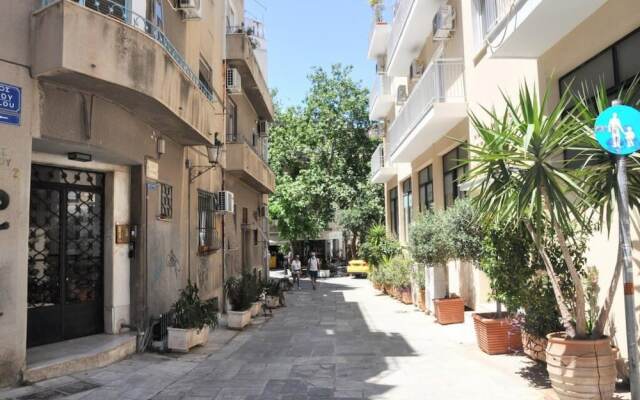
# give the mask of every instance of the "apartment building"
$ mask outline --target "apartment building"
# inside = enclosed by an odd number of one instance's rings
[[[238,236],[261,216],[274,180],[265,160],[266,122],[272,120],[273,110],[265,79],[266,43],[234,25],[244,25],[242,0],[6,0],[1,6],[2,39],[0,62],[0,348],[0,387],[23,380],[34,381],[73,369],[92,367],[92,360],[75,361],[73,351],[102,349],[105,353],[92,359],[101,363],[136,351],[136,331],[150,336],[150,320],[168,311],[187,281],[199,285],[201,298],[217,298],[223,306],[223,279],[240,270],[238,254],[247,253],[245,265],[266,266],[250,232],[246,244]],[[68,363],[62,368],[54,355],[64,355]],[[241,77],[229,83],[230,70]],[[237,128],[227,126],[232,114]],[[236,246],[247,249],[233,254]],[[232,230],[236,221],[242,230]]]
[[[376,12],[370,35],[368,57],[376,62],[377,73],[370,99],[370,119],[380,122],[371,133],[384,139],[371,158],[372,182],[385,185],[386,223],[389,231],[406,243],[409,227],[416,214],[432,208],[446,208],[457,198],[465,195],[465,187],[456,180],[466,172],[454,160],[466,157],[459,142],[477,143],[477,139],[468,117],[468,111],[479,111],[481,106],[500,108],[503,104],[501,90],[508,95],[515,94],[524,82],[537,86],[539,94],[549,88],[555,102],[571,80],[577,86],[604,81],[611,95],[640,71],[640,3],[633,0],[398,0],[393,6],[387,21],[382,12]],[[467,306],[475,308],[486,301],[488,286],[484,275],[469,266],[453,265],[455,269],[450,278],[451,289],[463,297]],[[590,242],[589,262],[599,267],[602,282],[609,282],[616,256],[612,249],[617,239],[615,233],[610,236],[598,235]],[[625,347],[623,295],[619,287],[610,332],[621,349]],[[432,271],[430,284],[431,296],[440,296],[441,277]]]

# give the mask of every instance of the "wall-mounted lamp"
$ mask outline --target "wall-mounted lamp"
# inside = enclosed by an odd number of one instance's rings
[[[166,152],[166,143],[165,139],[160,137],[160,138],[157,139],[157,152],[159,156],[164,155]]]
[[[190,160],[187,159],[186,166],[189,170],[190,182],[192,182],[200,176],[217,166],[219,162],[219,158],[220,154],[223,144],[218,138],[219,134],[215,132],[214,144],[211,146],[207,146],[207,157],[210,165],[204,165],[198,166],[192,165]]]

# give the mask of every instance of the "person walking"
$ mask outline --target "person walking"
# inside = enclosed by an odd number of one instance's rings
[[[316,284],[318,273],[320,266],[320,261],[316,256],[315,252],[312,252],[310,257],[308,261],[308,268],[310,276],[312,282],[313,290],[316,290]]]
[[[299,291],[300,289],[300,281],[301,267],[301,263],[298,255],[297,254],[291,263],[291,268],[293,280],[293,285],[297,284],[297,287]]]

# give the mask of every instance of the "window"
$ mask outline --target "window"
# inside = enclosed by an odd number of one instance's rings
[[[258,244],[258,231],[257,229],[253,231],[253,234],[254,246],[257,246]]]
[[[242,212],[242,223],[243,225],[247,225],[248,223],[248,209],[245,207],[243,207]]]
[[[209,92],[213,92],[212,85],[212,80],[213,74],[212,69],[210,66],[202,56],[200,56],[199,69],[199,78],[200,84],[206,88]]]
[[[198,238],[199,242],[198,249],[199,253],[206,253],[217,250],[216,241],[217,233],[215,229],[215,218],[214,220],[217,200],[215,194],[203,191],[198,191]]]
[[[456,199],[464,197],[464,194],[459,189],[459,181],[467,171],[467,166],[465,161],[467,158],[466,150],[463,146],[459,146],[443,156],[444,182],[444,192],[445,208],[453,205]]]
[[[402,185],[403,193],[403,198],[404,220],[404,230],[405,238],[408,237],[409,229],[412,219],[412,187],[411,178],[404,180]]]
[[[424,212],[428,210],[432,210],[434,206],[433,176],[432,166],[430,165],[419,172],[419,208],[420,212]]]
[[[398,199],[397,188],[393,188],[393,189],[389,191],[389,197],[390,201],[389,205],[390,215],[391,230],[394,235],[398,235]]]
[[[173,190],[171,185],[165,184],[160,184],[160,215],[159,215],[161,219],[172,219],[172,194]]]

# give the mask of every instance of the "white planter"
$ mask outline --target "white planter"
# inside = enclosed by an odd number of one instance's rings
[[[319,272],[318,277],[321,278],[329,278],[330,276],[330,270],[324,270],[320,269]]]
[[[275,308],[279,307],[279,298],[280,297],[267,295],[265,299],[266,303],[266,306],[269,308]]]
[[[250,309],[243,311],[237,312],[239,311],[229,311],[227,315],[227,323],[229,329],[236,329],[240,330],[250,323],[251,317],[252,312],[250,307]]]
[[[262,302],[253,302],[250,311],[251,309],[251,317],[255,317],[259,315],[262,309]]]
[[[205,326],[202,330],[192,329],[167,328],[168,332],[168,347],[171,351],[182,352],[188,352],[190,348],[200,345],[204,345],[208,341],[209,331],[209,327]]]

